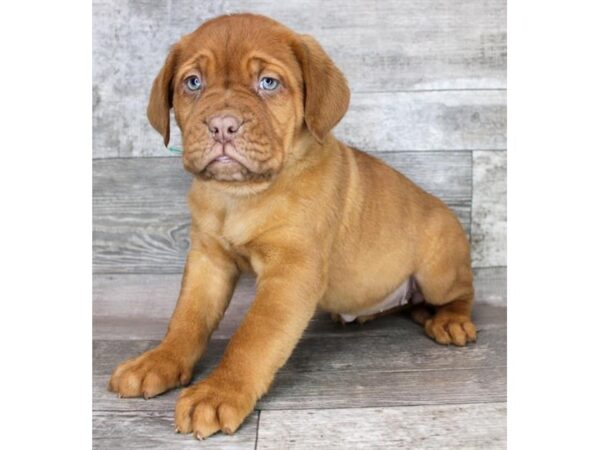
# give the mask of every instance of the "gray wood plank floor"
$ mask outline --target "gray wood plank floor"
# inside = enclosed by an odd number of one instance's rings
[[[172,414],[179,391],[172,391],[153,399],[120,399],[106,390],[107,380],[117,363],[157,345],[156,334],[164,332],[165,322],[152,322],[146,313],[134,321],[135,311],[141,309],[141,302],[128,302],[132,295],[122,284],[112,295],[122,292],[123,303],[133,305],[130,310],[124,305],[120,320],[97,315],[94,322],[93,413],[94,448],[185,448],[201,445],[208,448],[501,448],[506,445],[506,308],[482,304],[476,305],[474,319],[480,331],[477,344],[464,348],[439,346],[424,336],[422,329],[403,316],[388,316],[361,326],[335,324],[323,312],[316,315],[289,361],[279,373],[269,393],[259,401],[256,410],[233,437],[217,435],[201,444],[189,436],[174,434]],[[195,369],[194,382],[202,379],[216,366],[231,335],[250,301],[252,289],[248,282],[243,282],[205,356]],[[130,337],[109,338],[119,320],[121,327],[129,327]],[[105,289],[95,298],[103,298],[94,314],[101,313],[107,294]],[[165,316],[166,311],[153,306],[150,311],[158,317]],[[144,338],[138,328],[149,332],[155,339]]]

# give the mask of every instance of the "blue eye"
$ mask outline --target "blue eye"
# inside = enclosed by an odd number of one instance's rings
[[[259,86],[260,89],[267,90],[271,91],[276,89],[279,86],[280,82],[274,78],[270,77],[264,77],[260,79]]]
[[[196,91],[198,90],[203,86],[199,77],[194,75],[187,78],[186,77],[185,83],[186,87],[191,91]]]

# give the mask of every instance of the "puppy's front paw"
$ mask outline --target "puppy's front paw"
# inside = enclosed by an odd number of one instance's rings
[[[435,340],[438,344],[453,344],[459,346],[464,346],[468,342],[472,342],[476,341],[477,332],[476,328],[469,317],[453,314],[444,314],[439,313],[425,321],[425,330],[428,336]]]
[[[115,369],[109,382],[108,389],[113,392],[117,392],[120,397],[141,397],[150,398],[175,387],[188,384],[191,379],[193,367],[186,363],[174,352],[166,348],[157,347],[135,358],[123,362]]]
[[[193,432],[197,439],[204,439],[219,431],[228,434],[233,434],[252,410],[256,401],[252,395],[247,394],[238,386],[209,377],[209,378],[183,391],[176,404],[175,412],[176,432],[187,433]]]

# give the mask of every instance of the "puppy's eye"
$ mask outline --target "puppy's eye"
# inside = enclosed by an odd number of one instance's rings
[[[263,90],[267,90],[270,91],[274,90],[278,87],[280,83],[277,79],[270,77],[262,77],[260,80],[259,84],[259,88]]]
[[[188,77],[185,80],[185,84],[187,88],[191,91],[198,91],[203,86],[199,77],[195,75],[193,75]]]

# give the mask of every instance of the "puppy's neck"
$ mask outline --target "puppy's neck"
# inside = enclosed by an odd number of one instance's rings
[[[332,133],[328,133],[325,137],[322,142],[319,142],[308,129],[304,128],[299,134],[291,146],[286,156],[286,163],[282,172],[291,171],[297,172],[309,167],[323,163],[324,160],[330,158],[332,154],[337,148],[337,140]]]

